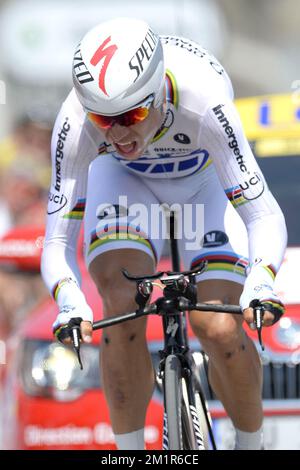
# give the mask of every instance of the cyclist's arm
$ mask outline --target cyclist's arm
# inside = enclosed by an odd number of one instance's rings
[[[53,132],[51,147],[52,159],[52,178],[49,196],[46,234],[41,267],[43,278],[50,292],[58,304],[60,311],[71,309],[76,305],[88,311],[84,296],[80,289],[80,273],[77,262],[77,242],[84,210],[86,192],[88,169],[92,157],[91,152],[95,152],[83,130],[83,118],[79,111],[72,108],[72,101],[69,97],[63,105],[57,118]]]
[[[224,100],[216,103],[208,108],[203,118],[201,138],[211,155],[220,181],[228,198],[232,203],[245,223],[249,239],[249,257],[250,267],[246,283],[251,287],[267,285],[273,287],[275,275],[281,265],[287,241],[287,234],[284,216],[279,206],[270,191],[252,152],[243,130],[239,116],[232,101]]]

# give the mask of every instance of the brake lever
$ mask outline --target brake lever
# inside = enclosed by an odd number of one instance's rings
[[[264,315],[264,307],[262,306],[256,306],[258,307],[254,307],[254,324],[255,324],[258,336],[258,339],[262,350],[263,352],[265,348],[262,339],[263,317]]]
[[[72,342],[73,348],[77,356],[77,357],[79,364],[81,370],[83,370],[83,365],[81,360],[80,349],[80,338],[81,340],[80,323],[82,322],[82,318],[78,317],[74,318],[73,318],[69,321],[68,326],[70,330],[70,335]]]

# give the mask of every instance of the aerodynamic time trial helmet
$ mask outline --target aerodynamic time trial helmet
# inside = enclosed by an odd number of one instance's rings
[[[158,35],[153,32],[147,23],[141,20],[126,18],[117,18],[98,25],[87,33],[77,47],[73,59],[73,82],[79,100],[86,111],[111,116],[122,114],[134,108],[148,96],[153,95],[153,106],[157,108],[162,104],[165,76],[163,53],[162,45]]]

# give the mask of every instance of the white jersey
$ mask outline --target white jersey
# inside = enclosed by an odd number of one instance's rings
[[[49,196],[47,229],[42,268],[42,273],[50,291],[54,289],[60,279],[70,277],[78,282],[80,278],[76,261],[76,244],[86,201],[88,176],[90,164],[97,158],[112,159],[130,173],[144,181],[154,182],[158,191],[165,190],[163,198],[168,199],[166,180],[175,181],[169,188],[189,188],[191,183],[199,188],[206,186],[212,197],[216,188],[208,185],[207,174],[216,173],[226,195],[243,220],[248,233],[249,257],[250,267],[258,265],[264,266],[269,275],[273,278],[281,263],[286,245],[286,232],[284,218],[268,187],[252,153],[233,102],[233,92],[230,80],[224,69],[217,60],[199,45],[186,39],[162,35],[166,69],[167,112],[163,124],[156,134],[144,155],[134,161],[128,161],[117,153],[113,146],[106,142],[102,133],[88,119],[73,89],[63,104],[54,127],[52,142],[52,181]],[[107,186],[113,185],[115,181],[106,181]]]

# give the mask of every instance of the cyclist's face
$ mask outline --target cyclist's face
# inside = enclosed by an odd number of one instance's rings
[[[117,123],[113,125],[113,127],[104,131],[105,137],[108,142],[113,145],[119,154],[123,157],[129,160],[134,160],[143,155],[155,134],[162,124],[166,110],[165,102],[160,108],[155,108],[151,106],[147,118],[140,122],[131,126],[125,127]]]

